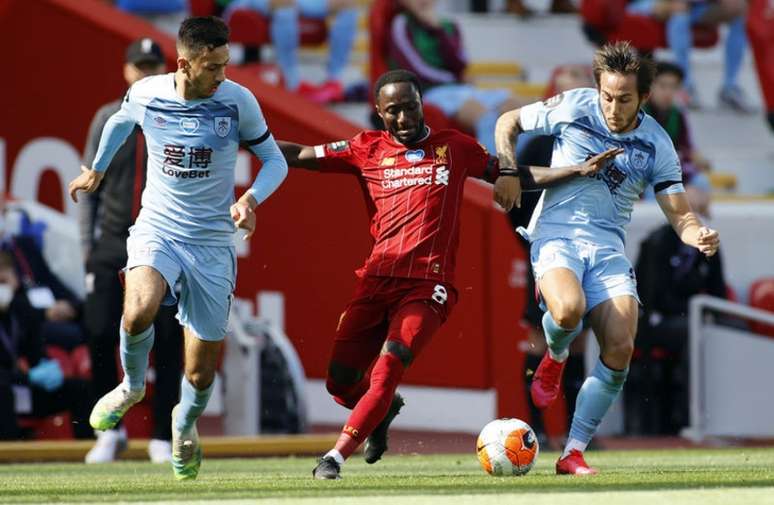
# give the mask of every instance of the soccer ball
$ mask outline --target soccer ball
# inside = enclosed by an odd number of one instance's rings
[[[483,469],[491,475],[524,475],[532,468],[537,458],[539,447],[535,433],[527,423],[515,418],[505,418],[492,421],[483,428],[477,440],[476,450],[479,461]]]

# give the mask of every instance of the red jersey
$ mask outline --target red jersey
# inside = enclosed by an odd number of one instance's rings
[[[498,161],[472,138],[454,130],[442,130],[437,132],[432,131],[424,139],[409,147],[397,142],[385,131],[364,131],[351,139],[315,146],[315,151],[322,171],[357,173],[364,180],[370,207],[372,211],[371,228],[374,244],[370,255],[357,275],[366,275],[436,280],[449,283],[453,282],[459,237],[459,217],[465,180],[469,176],[494,180],[498,171]]]

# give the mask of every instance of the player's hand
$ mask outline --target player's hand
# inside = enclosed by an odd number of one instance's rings
[[[496,179],[494,186],[494,197],[496,202],[507,212],[511,210],[515,206],[520,208],[521,198],[521,183],[519,177],[509,176],[501,176]]]
[[[69,183],[68,188],[69,193],[73,201],[78,203],[77,192],[82,191],[89,193],[92,193],[98,188],[101,181],[104,176],[104,172],[100,172],[81,165],[81,174]]]
[[[248,203],[239,201],[234,204],[230,207],[231,216],[237,228],[247,230],[247,232],[243,238],[243,240],[249,240],[252,236],[255,230],[256,224],[256,219],[255,214]]]
[[[703,226],[698,230],[697,249],[704,254],[709,257],[714,255],[717,251],[720,243],[718,231]]]
[[[624,152],[624,148],[611,148],[586,160],[584,163],[578,166],[578,174],[582,176],[589,176],[595,174],[606,166],[608,162]]]

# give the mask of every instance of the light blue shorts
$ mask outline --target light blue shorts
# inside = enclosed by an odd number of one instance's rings
[[[431,88],[423,94],[423,101],[431,104],[441,109],[447,117],[454,117],[466,101],[475,100],[482,104],[488,110],[496,110],[510,97],[510,91],[503,89],[480,89],[468,84],[443,84]]]
[[[296,5],[300,14],[305,17],[319,19],[326,18],[329,12],[328,0],[296,0]],[[270,14],[271,9],[270,0],[235,0],[228,5],[228,7],[224,13],[224,19],[229,19],[232,12],[237,9],[247,9],[254,10],[266,16]]]
[[[176,285],[179,285],[180,296],[177,317],[181,325],[194,331],[199,338],[205,341],[222,341],[225,336],[236,275],[236,255],[234,246],[202,246],[171,240],[152,230],[135,226],[130,229],[127,245],[128,258],[126,270],[141,266],[150,266],[160,273],[169,286],[162,304],[173,305],[177,302]]]
[[[609,246],[593,244],[584,240],[558,238],[538,240],[532,243],[530,247],[531,262],[536,280],[540,280],[545,273],[556,268],[566,268],[574,272],[582,287],[586,298],[586,309],[587,313],[601,303],[612,298],[625,295],[633,296],[639,303],[634,270],[622,250]],[[541,309],[547,309],[541,300]]]

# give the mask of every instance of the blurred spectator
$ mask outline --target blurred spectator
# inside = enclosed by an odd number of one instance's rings
[[[505,7],[506,12],[513,13],[520,17],[528,17],[534,15],[534,11],[530,8],[526,6],[523,0],[506,0]],[[557,14],[573,13],[577,12],[577,8],[571,0],[552,0],[548,13]],[[484,13],[489,11],[489,4],[488,0],[470,0],[471,12]]]
[[[712,25],[727,23],[729,27],[725,42],[725,54],[724,79],[719,94],[720,103],[738,112],[749,113],[753,110],[747,98],[737,82],[747,44],[745,29],[745,0],[720,0],[716,2],[705,0],[635,0],[628,5],[629,12],[649,15],[658,20],[666,23],[667,42],[674,55],[677,65],[682,69],[684,76],[684,88],[687,96],[686,103],[689,107],[699,107],[695,84],[690,65],[690,54],[693,43],[691,26],[699,24]]]
[[[115,0],[115,5],[120,9],[126,12],[142,17],[152,23],[159,29],[171,35],[176,36],[180,25],[188,14],[188,0]]]
[[[423,87],[423,102],[440,108],[446,116],[454,119],[465,131],[474,132],[479,142],[491,152],[496,152],[494,144],[494,127],[499,114],[525,104],[524,100],[513,96],[505,89],[480,89],[464,81],[467,61],[459,28],[453,20],[439,18],[436,9],[436,0],[401,0],[404,11],[395,16],[392,22],[389,46],[389,65],[391,69],[401,68],[409,70],[418,75]]]
[[[344,89],[341,81],[342,75],[348,64],[352,47],[357,30],[357,17],[356,0],[232,0],[226,7],[223,17],[227,22],[235,9],[251,9],[271,18],[270,36],[275,50],[277,63],[281,71],[285,86],[288,90],[297,91],[309,99],[318,103],[326,103],[344,100]],[[326,81],[318,85],[312,84],[301,80],[298,59],[298,52],[300,41],[298,14],[308,18],[323,19],[329,16],[334,16],[329,32],[329,57],[326,69],[327,73]]]
[[[82,197],[80,226],[82,246],[86,260],[87,297],[84,308],[84,320],[89,339],[95,395],[98,399],[108,392],[119,382],[116,358],[116,348],[119,338],[119,326],[122,315],[123,289],[118,273],[127,263],[126,243],[129,228],[133,223],[140,209],[140,196],[145,184],[147,153],[141,129],[137,126],[114,157],[98,190]],[[161,306],[156,319],[154,348],[156,374],[153,399],[154,429],[148,449],[151,460],[158,463],[169,461],[171,457],[171,410],[177,402],[182,364],[182,331],[175,317],[175,307]],[[159,45],[149,37],[134,41],[127,49],[123,72],[128,86],[145,77],[165,73],[165,59]],[[86,457],[86,463],[99,463],[113,461],[121,450],[126,447],[127,432],[119,424],[116,429],[98,433],[98,441]],[[103,128],[109,117],[120,109],[121,99],[104,106],[96,112],[90,127],[84,155],[84,165],[91,167]]]
[[[767,121],[774,132],[774,0],[750,0],[747,27],[761,89],[765,104]]]
[[[66,286],[51,270],[42,253],[41,245],[38,241],[39,237],[25,234],[7,235],[0,225],[1,248],[10,254],[17,276],[21,281],[22,288],[40,325],[39,329],[40,337],[45,345],[56,345],[68,351],[86,342],[81,322],[82,302],[75,293]],[[5,213],[5,204],[0,201],[0,213]]]
[[[92,397],[87,382],[80,379],[66,379],[58,362],[47,357],[44,351],[40,334],[41,319],[32,306],[15,269],[13,256],[5,251],[0,251],[0,439],[16,439],[25,437],[25,433],[19,426],[17,414],[37,418],[42,418],[63,411],[70,411],[76,438],[91,438],[93,433],[88,423],[88,417],[92,402]]]
[[[656,75],[651,87],[651,94],[643,109],[650,115],[666,130],[673,142],[680,159],[684,176],[690,177],[701,172],[705,173],[710,171],[711,167],[709,162],[694,148],[686,115],[676,103],[676,98],[682,86],[683,80],[683,73],[679,66],[665,62],[659,62],[656,66]]]
[[[635,354],[626,388],[625,398],[627,431],[631,434],[677,434],[681,428],[688,424],[689,361],[688,352],[688,303],[693,296],[703,293],[726,299],[726,288],[720,252],[708,258],[697,250],[683,244],[670,225],[666,224],[656,230],[642,242],[635,269],[638,281],[638,290],[643,308],[639,322],[638,337],[635,343]],[[703,174],[687,178],[686,193],[692,208],[705,219],[710,217],[710,195],[703,180]]]

